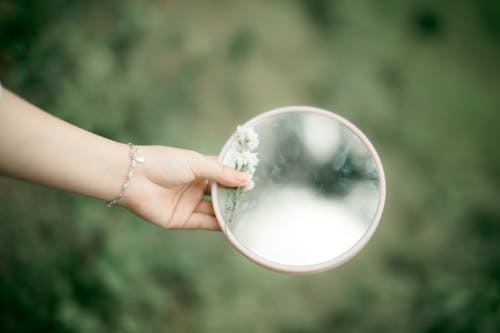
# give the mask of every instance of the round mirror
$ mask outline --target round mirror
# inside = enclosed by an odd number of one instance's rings
[[[251,260],[269,269],[290,273],[312,273],[326,270],[341,264],[356,254],[367,242],[376,228],[382,212],[385,198],[385,181],[381,162],[374,148],[360,130],[343,118],[330,112],[315,108],[298,106],[276,109],[257,116],[238,128],[226,143],[219,156],[220,162],[251,174],[253,183],[246,188],[233,189],[214,184],[212,188],[212,198],[217,218],[226,236],[237,249]]]

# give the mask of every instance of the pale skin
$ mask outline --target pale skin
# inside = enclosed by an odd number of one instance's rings
[[[118,193],[127,176],[130,166],[130,147],[126,144],[113,141],[77,127],[47,113],[12,93],[4,87],[0,103],[0,175],[8,176],[74,193],[96,198],[106,202],[112,200]],[[204,200],[205,181],[216,182],[229,187],[246,186],[249,182],[248,175],[221,164],[212,156],[206,156],[193,151],[164,146],[137,146],[139,156],[143,157],[145,162],[137,164],[125,194],[118,204],[128,209],[145,220],[163,228],[219,230],[211,202]]]

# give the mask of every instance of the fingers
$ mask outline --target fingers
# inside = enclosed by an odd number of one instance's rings
[[[212,203],[208,201],[202,200],[201,200],[199,204],[197,206],[194,211],[202,214],[214,216],[215,214]]]
[[[223,185],[230,187],[237,187],[247,185],[249,178],[248,173],[240,172],[230,167],[224,165],[213,158],[197,154],[193,160],[191,167],[196,177],[199,177],[211,179]]]
[[[202,200],[197,206],[190,216],[183,222],[175,220],[165,226],[166,228],[171,229],[188,229],[213,230],[220,231],[220,227],[218,223],[212,206],[210,202]]]
[[[202,230],[221,231],[220,227],[215,217],[210,215],[195,212],[190,216],[186,222],[182,227],[182,229],[197,229]]]

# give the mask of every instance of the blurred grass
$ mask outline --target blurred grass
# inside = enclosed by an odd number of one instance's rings
[[[122,1],[0,0],[0,77],[4,85],[52,113],[82,127],[119,141],[180,146],[215,155],[236,125],[263,111],[282,105],[307,104],[329,109],[356,123],[372,140],[383,160],[388,181],[387,205],[380,226],[372,241],[355,259],[334,271],[312,276],[286,276],[266,271],[243,259],[220,234],[158,230],[120,209],[107,210],[96,201],[6,179],[0,181],[0,331],[11,332],[146,332],[150,331],[193,332],[500,332],[500,159],[497,129],[500,119],[500,8],[495,1],[381,1],[367,4],[345,1],[312,0],[260,2],[200,1]]]

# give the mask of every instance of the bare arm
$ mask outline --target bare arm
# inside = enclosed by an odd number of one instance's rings
[[[130,162],[128,145],[107,139],[72,125],[45,112],[15,95],[4,88],[0,104],[0,174],[6,175],[71,192],[107,201],[111,200],[119,191],[128,173]],[[247,176],[228,167],[223,166],[214,159],[189,150],[158,146],[138,146],[139,154],[144,156],[146,163],[138,165],[121,204],[148,221],[163,227],[175,228],[218,229],[211,204],[203,200],[204,179],[211,179],[228,186],[241,186],[246,184]]]
[[[119,189],[127,172],[128,164],[127,158],[128,146],[104,138],[74,126],[44,112],[13,94],[5,88],[0,103],[0,173],[67,191],[85,195],[103,200],[107,200],[113,197]]]

